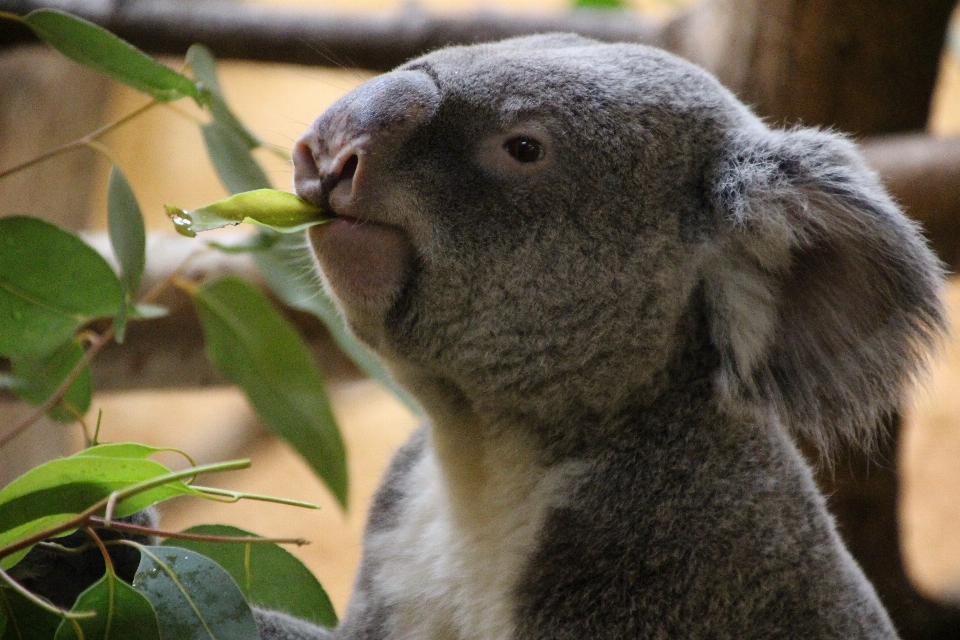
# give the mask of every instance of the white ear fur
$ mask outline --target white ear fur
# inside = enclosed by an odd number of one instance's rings
[[[850,142],[837,135],[812,130],[754,131],[733,137],[708,179],[707,191],[717,219],[715,234],[706,244],[702,271],[713,316],[712,335],[724,361],[717,383],[726,399],[736,404],[769,405],[786,425],[827,452],[838,439],[871,446],[881,418],[897,407],[904,384],[922,369],[925,354],[946,327],[940,294],[942,271],[914,223],[908,220],[891,200]]]

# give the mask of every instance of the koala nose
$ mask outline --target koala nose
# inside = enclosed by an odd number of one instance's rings
[[[295,144],[293,154],[295,188],[301,196],[331,210],[339,216],[366,219],[364,208],[375,201],[373,196],[388,173],[383,169],[414,130],[431,119],[440,103],[439,89],[430,76],[420,71],[397,71],[371,80],[333,104]]]
[[[360,156],[367,153],[356,140],[330,152],[315,154],[307,134],[295,143],[293,154],[295,188],[298,194],[327,210],[346,217],[358,217],[348,213],[351,206],[357,199],[354,189],[354,183],[360,164]]]

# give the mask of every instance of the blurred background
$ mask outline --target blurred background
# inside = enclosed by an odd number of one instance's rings
[[[203,461],[236,457],[252,457],[253,469],[205,483],[317,502],[323,507],[315,512],[255,503],[224,505],[188,500],[170,502],[163,512],[164,527],[177,529],[201,522],[221,522],[249,528],[267,536],[308,537],[313,544],[291,550],[314,570],[342,614],[361,551],[360,538],[368,502],[392,453],[416,425],[418,420],[378,384],[360,379],[348,366],[329,365],[332,400],[347,443],[351,479],[349,512],[344,513],[306,466],[287,446],[258,426],[240,391],[225,387],[99,393],[93,411],[103,411],[102,439],[113,441],[135,439],[152,445],[181,447]],[[960,603],[960,336],[956,335],[931,368],[930,380],[910,393],[901,424],[899,449],[861,469],[853,462],[848,467],[867,478],[897,469],[901,539],[907,572],[923,594]],[[0,168],[7,167],[132,111],[146,101],[142,95],[101,79],[51,53],[0,51]],[[162,210],[166,202],[188,208],[212,202],[226,195],[208,159],[190,106],[179,107],[184,113],[155,108],[138,122],[103,138],[132,184],[151,230],[173,232]],[[224,93],[242,120],[266,141],[287,151],[298,136],[329,104],[371,76],[371,72],[353,69],[225,61],[219,66]],[[92,152],[79,151],[0,181],[0,215],[28,213],[93,230],[106,229],[107,162]],[[960,47],[941,54],[925,132],[946,139],[960,134]],[[3,459],[5,479],[20,465],[79,446],[79,435],[60,424],[42,424],[20,439],[17,460]],[[570,3],[563,0],[527,0],[523,3],[458,0],[426,0],[418,5],[429,13],[466,14],[479,10],[549,14],[569,10]],[[294,5],[353,12],[399,10],[402,3],[389,0],[263,0],[258,4]],[[697,0],[632,0],[626,7],[664,21],[679,14]],[[260,149],[257,154],[276,189],[291,189],[292,167],[276,155]],[[13,422],[22,409],[8,399],[0,399],[0,429]],[[953,318],[960,319],[960,288],[953,282],[948,293]],[[317,64],[329,64],[326,52],[317,49]],[[170,57],[165,62],[179,68],[181,61]],[[833,474],[844,474],[845,459]],[[954,35],[960,21],[954,14]],[[80,180],[76,188],[65,180]]]

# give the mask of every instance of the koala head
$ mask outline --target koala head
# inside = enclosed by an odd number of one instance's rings
[[[426,408],[457,405],[476,412],[552,421],[609,414],[672,391],[667,365],[688,352],[694,335],[704,335],[716,357],[702,375],[710,378],[719,402],[775,410],[783,422],[825,441],[833,436],[822,424],[863,439],[880,413],[888,411],[942,323],[938,266],[911,222],[906,221],[846,139],[816,130],[771,131],[709,74],[665,52],[639,45],[601,44],[574,36],[552,35],[437,51],[372,80],[332,105],[295,145],[295,184],[299,194],[333,211],[339,218],[308,234],[325,282],[354,333],[380,353],[401,380],[420,387]]]

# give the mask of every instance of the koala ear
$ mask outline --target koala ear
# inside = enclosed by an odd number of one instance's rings
[[[704,245],[702,272],[711,309],[711,333],[724,361],[718,382],[725,399],[740,406],[744,403],[771,407],[785,426],[816,444],[826,454],[838,439],[869,447],[875,439],[880,419],[896,408],[905,384],[922,369],[926,355],[946,326],[940,295],[943,273],[916,225],[905,217],[861,159],[853,144],[837,135],[812,130],[772,131],[755,129],[732,137],[707,178],[706,192],[714,213],[714,227]]]

